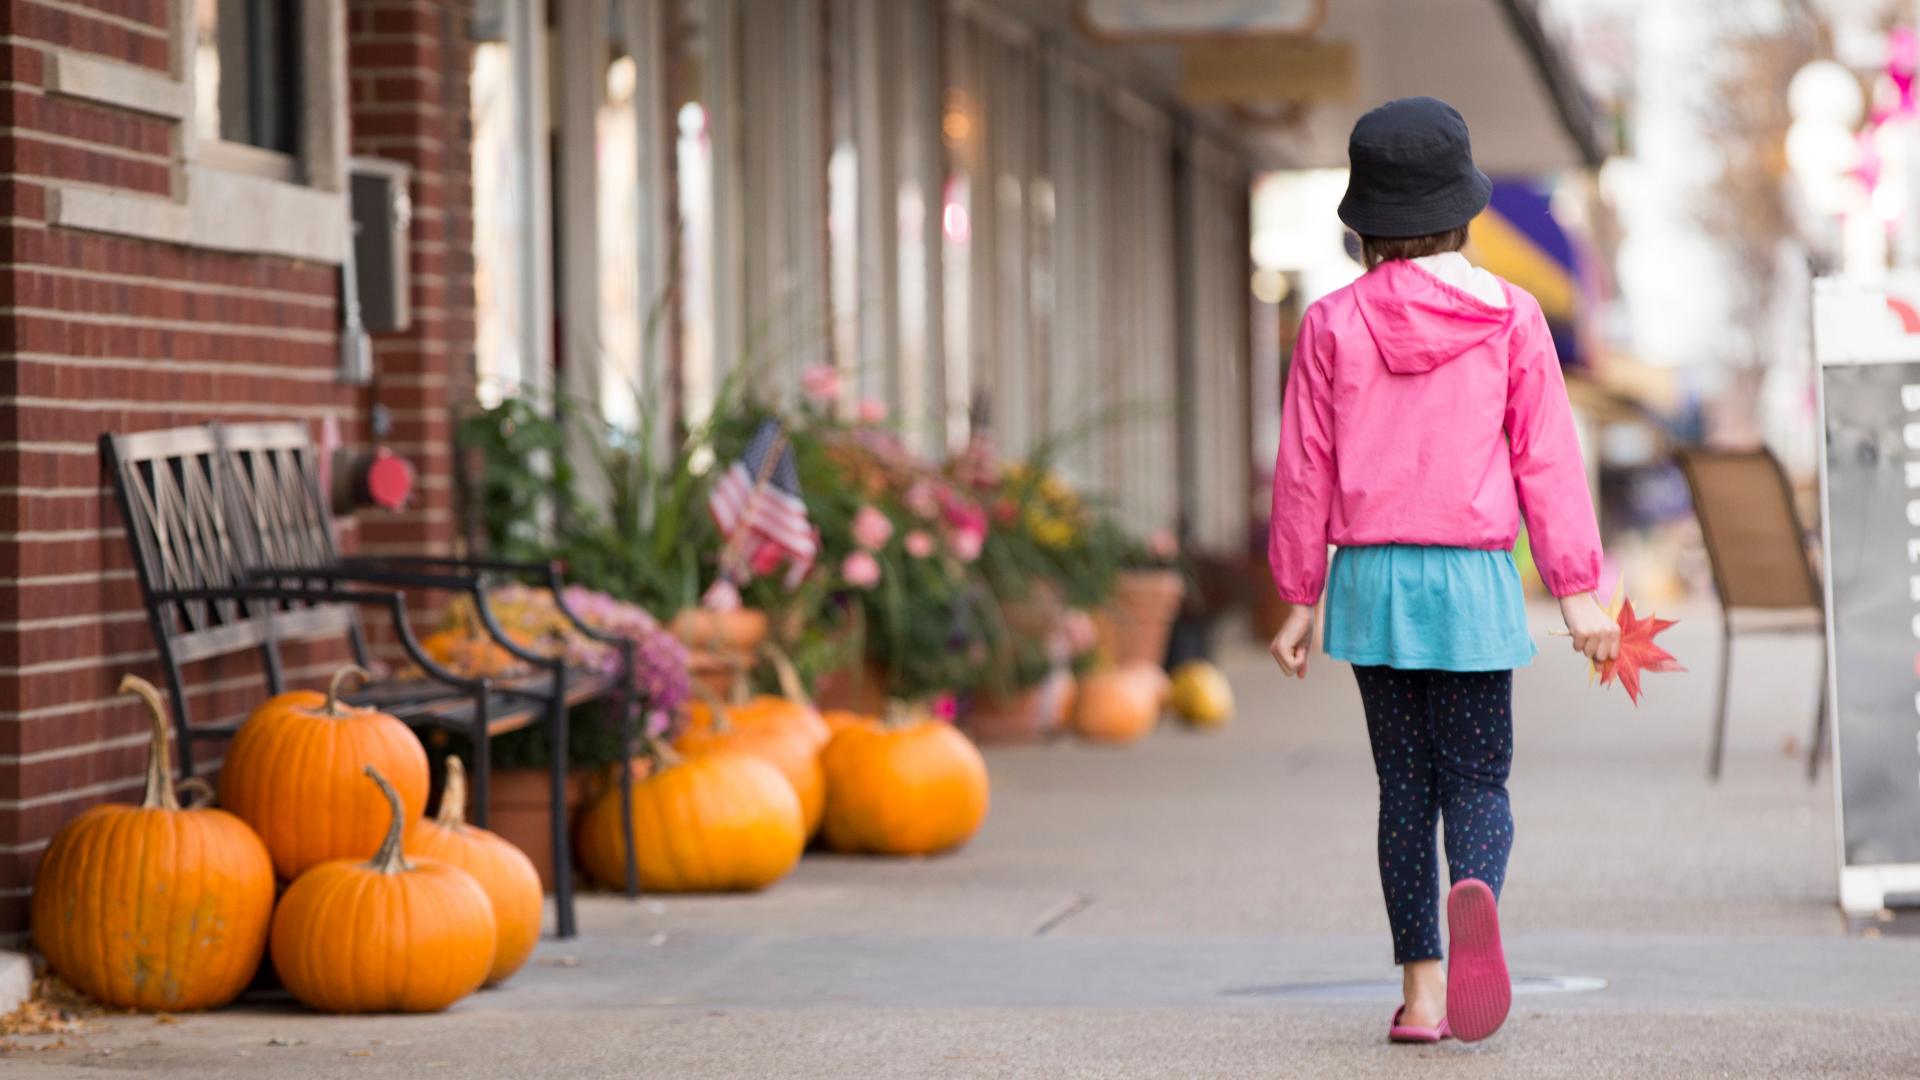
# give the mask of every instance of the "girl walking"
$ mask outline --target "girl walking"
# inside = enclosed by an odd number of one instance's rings
[[[1367,273],[1314,304],[1304,317],[1285,395],[1281,447],[1275,474],[1269,555],[1278,591],[1291,608],[1270,650],[1287,675],[1305,677],[1316,609],[1325,593],[1324,651],[1354,665],[1380,787],[1377,858],[1405,997],[1389,1028],[1393,1041],[1481,1040],[1505,1020],[1512,996],[1495,909],[1514,833],[1506,786],[1512,752],[1511,672],[1534,658],[1512,547],[1523,515],[1542,579],[1557,598],[1575,649],[1597,662],[1617,655],[1619,629],[1594,596],[1602,561],[1599,540],[1560,365],[1535,298],[1464,259],[1467,225],[1488,203],[1492,183],[1472,163],[1467,128],[1459,112],[1431,97],[1390,101],[1361,118],[1350,137],[1351,175],[1339,217],[1360,236]],[[1435,832],[1442,821],[1451,889],[1446,906],[1450,964],[1443,974]]]

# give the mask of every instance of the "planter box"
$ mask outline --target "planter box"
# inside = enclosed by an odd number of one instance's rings
[[[553,891],[550,797],[550,774],[547,768],[494,770],[490,778],[488,828],[521,849],[533,862],[545,892]],[[594,770],[579,770],[569,776],[565,794],[569,833],[595,782]]]

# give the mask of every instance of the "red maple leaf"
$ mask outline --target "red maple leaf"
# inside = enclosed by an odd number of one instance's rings
[[[1600,681],[1602,685],[1610,684],[1616,676],[1636,707],[1640,697],[1640,673],[1645,672],[1681,672],[1685,670],[1674,657],[1654,642],[1654,637],[1675,624],[1675,620],[1666,620],[1653,617],[1637,618],[1628,599],[1622,603],[1618,617],[1621,639],[1617,658],[1600,666]]]

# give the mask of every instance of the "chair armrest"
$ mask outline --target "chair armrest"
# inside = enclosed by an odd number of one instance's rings
[[[603,630],[589,624],[566,600],[563,579],[557,564],[547,567],[547,584],[557,610],[584,636],[599,643],[617,646],[630,654],[634,644],[632,640],[622,635]]]
[[[388,611],[401,645],[410,660],[436,681],[469,693],[481,693],[487,690],[487,680],[466,677],[439,664],[426,654],[410,625],[403,593],[279,586],[239,586],[219,588],[162,591],[154,593],[152,599],[155,603],[232,600],[285,601],[385,607]]]

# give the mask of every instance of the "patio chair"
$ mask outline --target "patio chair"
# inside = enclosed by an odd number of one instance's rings
[[[423,678],[378,680],[348,695],[349,702],[377,707],[416,728],[436,728],[466,737],[472,750],[472,820],[486,825],[492,737],[544,722],[552,758],[553,858],[557,936],[575,936],[570,843],[564,806],[569,706],[597,700],[617,709],[623,729],[632,736],[633,643],[594,630],[566,607],[557,566],[431,557],[379,559],[343,558],[335,545],[331,512],[318,484],[317,452],[300,423],[192,427],[100,438],[102,456],[116,491],[155,643],[173,703],[182,772],[193,774],[195,742],[230,739],[237,725],[194,724],[181,668],[189,663],[257,649],[269,694],[286,689],[280,652],[282,643],[345,639],[352,657],[364,667],[371,661],[360,609],[383,609],[394,639]],[[539,578],[552,590],[557,605],[581,633],[619,648],[624,661],[617,676],[583,671],[519,645],[498,624],[487,597],[491,575]],[[532,672],[516,678],[471,678],[443,667],[425,653],[412,629],[404,592],[413,588],[466,594],[487,634]],[[637,896],[639,875],[628,835],[628,893]],[[630,769],[623,754],[623,800]]]
[[[1808,757],[1808,781],[1816,778],[1827,735],[1827,662],[1823,590],[1807,552],[1808,533],[1801,523],[1786,474],[1777,459],[1766,449],[1741,451],[1686,449],[1676,455],[1689,487],[1722,610],[1722,656],[1708,773],[1716,781],[1722,772],[1734,633],[1815,634],[1822,638],[1819,700]]]

